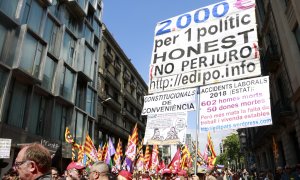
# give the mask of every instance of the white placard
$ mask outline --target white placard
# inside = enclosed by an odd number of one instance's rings
[[[0,159],[10,158],[11,142],[13,140],[9,139],[0,138]]]
[[[144,96],[144,106],[142,111],[142,115],[156,114],[169,113],[192,111],[196,110],[196,101],[197,89],[195,88],[190,88],[192,89],[179,90],[175,91],[171,91],[163,93],[157,93],[152,95]]]
[[[152,115],[148,115],[146,129],[144,139],[144,144],[154,144],[163,145],[176,144],[180,143],[184,144],[185,140],[185,136],[187,127],[187,112],[180,112],[176,113],[162,114]]]
[[[204,85],[239,79],[249,77],[253,77],[261,75],[260,60],[256,25],[255,6],[255,0],[239,1],[227,0],[208,6],[159,22],[156,27],[151,62],[149,70],[149,93],[153,93],[171,90]]]
[[[213,85],[204,86],[200,88],[200,132],[214,131],[218,131],[231,129],[235,129],[258,126],[271,125],[272,123],[270,100],[269,83],[269,76],[263,76],[265,77],[253,78],[244,80],[221,83]]]

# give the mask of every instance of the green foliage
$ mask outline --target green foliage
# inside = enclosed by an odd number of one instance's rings
[[[224,149],[223,150],[224,152],[220,154],[217,158],[217,162],[218,164],[222,164],[226,166],[227,166],[228,161],[232,161],[235,160],[235,162],[240,162],[240,160],[244,161],[244,158],[241,158],[240,148],[240,144],[238,134],[231,134],[231,135],[226,137],[226,139],[222,142],[224,143],[223,146]]]

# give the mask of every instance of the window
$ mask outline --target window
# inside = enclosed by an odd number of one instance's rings
[[[76,123],[75,128],[76,126],[75,131],[75,141],[80,144],[80,143],[84,141],[85,137],[84,138],[84,133],[86,129],[86,123],[85,119],[84,114],[81,114],[83,113],[77,111],[76,114]]]
[[[1,23],[0,25],[0,35],[1,33],[0,40],[0,56],[2,54],[2,50],[4,49],[5,40],[6,38],[7,30]]]
[[[16,11],[19,1],[20,0],[9,0],[11,1],[4,0],[0,0],[0,9],[7,15],[12,18],[17,18]]]
[[[66,67],[64,67],[64,69],[61,81],[60,88],[60,95],[67,99],[71,101],[72,97],[72,92],[74,84],[75,74],[70,70]]]
[[[49,57],[47,55],[47,57],[45,65],[44,74],[43,76],[42,87],[46,88],[47,90],[51,91],[52,87],[52,83],[54,78],[54,75],[56,70],[57,62],[56,62]]]
[[[5,113],[4,117],[7,123],[11,125],[16,127],[23,128],[24,125],[23,125],[25,117],[24,118],[25,114],[26,105],[28,98],[29,89],[27,86],[20,83],[16,81],[14,81],[8,93],[8,97],[5,106]]]
[[[87,23],[85,23],[84,31],[84,35],[85,39],[88,43],[92,45],[93,40],[92,35],[93,35],[92,30],[92,28],[91,30]]]
[[[75,50],[76,41],[75,40],[68,32],[65,32],[63,42],[62,57],[65,61],[67,63],[71,66],[73,65],[73,61]]]
[[[39,29],[41,26],[42,19],[43,15],[43,9],[38,3],[36,0],[26,0],[25,5],[25,7],[23,16],[22,20],[22,24],[28,24],[30,28],[36,32],[37,33],[39,33]]]
[[[34,94],[32,99],[32,103],[30,109],[30,117],[28,120],[28,128],[29,132],[39,135],[43,135],[44,132],[43,132],[45,120],[45,116],[47,104],[47,99],[46,101],[45,97],[35,94]]]
[[[51,125],[51,138],[55,139],[56,140],[64,140],[64,136],[65,128],[68,118],[68,109],[65,107],[59,104],[55,104],[54,113],[53,120],[52,118]]]
[[[88,88],[87,91],[86,106],[86,110],[89,114],[90,115],[94,117],[95,115],[95,99],[96,93],[90,88]]]
[[[99,39],[101,35],[101,27],[97,21],[95,20],[94,19],[93,24],[94,33],[97,37],[98,36]]]
[[[117,121],[117,114],[114,112],[112,115],[112,119],[113,123],[115,123],[116,125]]]
[[[294,34],[298,45],[299,50],[300,48],[300,31],[299,24],[297,24],[293,31]]]
[[[83,110],[84,110],[85,106],[85,100],[86,96],[85,98],[86,92],[86,85],[82,83],[78,82],[77,83],[76,94],[75,105]]]
[[[86,45],[85,47],[85,51],[84,66],[84,73],[88,75],[88,76],[92,78],[93,76],[93,53]]]
[[[6,86],[7,79],[8,77],[8,73],[10,73],[6,70],[0,67],[0,108],[1,110],[2,98],[3,94],[5,86]]]
[[[22,47],[22,53],[20,61],[20,68],[26,71],[31,74],[35,77],[38,77],[40,70],[40,65],[42,57],[43,49],[44,51],[44,46],[31,35],[27,33],[25,36],[25,38]]]
[[[57,38],[58,31],[58,27],[56,23],[49,17],[48,16],[46,23],[44,34],[44,37],[48,44],[48,51],[54,54],[56,38]]]

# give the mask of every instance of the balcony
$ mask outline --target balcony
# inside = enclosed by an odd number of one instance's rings
[[[114,60],[113,54],[106,49],[105,49],[104,53],[104,57],[111,62],[115,61]]]
[[[121,105],[117,99],[112,96],[108,94],[107,97],[112,99],[108,100],[110,101],[107,101],[107,104],[111,105],[109,106],[112,107],[114,109],[118,111],[120,111],[121,107]]]
[[[100,115],[99,118],[99,124],[101,127],[102,128],[106,130],[111,133],[113,133],[121,137],[128,137],[130,134],[130,132],[126,129],[122,127],[110,120],[107,116],[103,115]]]
[[[125,71],[123,75],[124,80],[128,82],[130,81],[131,77],[129,72],[127,71]]]
[[[138,105],[137,101],[126,89],[124,92],[124,96],[129,102],[135,106],[140,109],[142,109],[141,105],[140,107],[139,104]]]
[[[119,90],[121,89],[121,85],[119,81],[106,69],[105,69],[103,74],[107,82],[113,86],[117,89]]]
[[[123,108],[122,111],[122,115],[124,116],[133,123],[137,123],[138,122],[138,118],[136,117],[130,112],[125,108]]]
[[[85,8],[85,4],[84,0],[62,0],[62,2],[66,2],[67,7],[69,8],[73,15],[77,16],[79,18],[84,18],[82,17],[86,16]]]
[[[141,86],[137,86],[137,94],[143,95],[141,94],[143,94],[143,90]]]
[[[118,70],[120,73],[121,69],[121,64],[119,62],[115,61],[114,62],[114,66],[117,72]]]
[[[271,46],[270,44],[267,49],[262,59],[262,66],[263,72],[264,74],[273,73],[279,68],[281,63],[280,62],[280,54],[276,45]]]
[[[137,86],[137,82],[135,81],[130,81],[130,85],[132,88],[136,88]]]

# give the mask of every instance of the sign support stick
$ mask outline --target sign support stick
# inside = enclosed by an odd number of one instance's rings
[[[196,156],[194,167],[194,173],[196,176],[197,172],[197,168],[198,152],[198,140],[199,130],[199,126],[200,110],[200,86],[198,86],[197,89],[197,103],[196,114],[197,112],[196,119],[196,147],[195,158]]]

